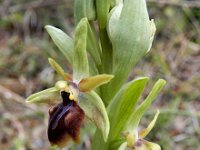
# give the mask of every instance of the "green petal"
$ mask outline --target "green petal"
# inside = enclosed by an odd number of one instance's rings
[[[82,78],[88,77],[89,75],[89,69],[87,53],[86,49],[87,39],[87,19],[85,18],[83,18],[79,23],[76,28],[75,33],[74,51],[73,64],[73,82],[74,80],[77,84]]]
[[[47,89],[34,94],[33,94],[26,99],[26,102],[29,103],[49,103],[57,101],[60,97],[59,89],[57,88],[54,87]]]
[[[79,90],[83,92],[88,92],[103,84],[105,84],[109,82],[114,76],[113,75],[101,74],[102,75],[98,75],[82,79],[79,83]]]
[[[142,103],[142,104],[138,106],[138,107],[135,111],[131,116],[129,122],[128,120],[127,128],[126,128],[128,132],[130,132],[134,133],[134,132],[137,128],[141,118],[143,115],[147,110],[150,106],[151,104],[155,99],[163,87],[165,85],[166,81],[162,79],[159,79],[155,84],[153,87],[153,88],[150,93],[147,97]]]
[[[139,78],[135,80],[134,80],[122,87],[122,88],[113,99],[108,106],[107,110],[108,112],[111,125],[111,129],[109,138],[112,140],[114,140],[121,135],[122,130],[123,132],[124,126],[127,122],[130,116],[131,116],[135,106],[138,100],[141,95],[148,80],[147,76],[142,78]]]
[[[52,68],[65,80],[71,80],[71,76],[65,72],[63,68],[53,59],[52,58],[48,58],[48,60]]]
[[[139,136],[140,138],[144,138],[147,136],[145,135],[149,135],[148,134],[153,128],[155,124],[159,114],[160,113],[158,109],[153,119],[150,123],[147,128],[144,129],[139,132]]]
[[[109,133],[110,127],[109,120],[107,114],[106,109],[103,103],[103,102],[99,96],[93,91],[92,92],[86,93],[82,93],[80,97],[80,107],[85,111],[86,115],[97,127],[101,132],[105,141],[106,141]]]
[[[50,25],[46,25],[45,28],[49,34],[56,45],[66,58],[68,61],[68,62],[72,64],[73,58],[73,40],[66,34],[61,30],[57,28]]]

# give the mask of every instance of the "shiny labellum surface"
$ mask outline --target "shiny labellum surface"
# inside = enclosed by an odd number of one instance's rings
[[[61,93],[62,99],[63,97],[63,102],[57,105],[56,105],[49,109],[49,115],[48,134],[48,138],[52,146],[53,145],[57,145],[60,147],[64,147],[71,139],[77,143],[81,142],[80,141],[80,129],[84,119],[85,115],[84,111],[83,111],[75,101],[69,99],[70,93],[62,91]]]

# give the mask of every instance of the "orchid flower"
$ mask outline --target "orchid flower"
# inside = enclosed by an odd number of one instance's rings
[[[151,131],[155,124],[159,114],[159,110],[158,109],[153,119],[148,126],[148,127],[138,132],[137,133],[137,129],[136,131],[132,133],[133,132],[128,132],[124,133],[126,140],[126,142],[125,142],[120,146],[118,150],[124,150],[128,149],[133,150],[161,150],[160,146],[158,144],[150,142],[144,139],[149,133]]]

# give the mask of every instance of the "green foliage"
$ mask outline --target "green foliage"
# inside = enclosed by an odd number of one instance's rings
[[[144,77],[132,81],[128,83],[121,88],[116,95],[111,101],[109,105],[108,106],[108,112],[111,124],[110,139],[112,141],[117,139],[123,131],[124,127],[124,126],[127,122],[132,114],[136,104],[141,95],[148,80],[148,78]]]
[[[73,39],[59,29],[52,26],[46,26],[47,31],[56,45],[65,57],[68,62],[73,66],[73,72],[72,79],[56,61],[49,59],[51,66],[65,81],[59,81],[54,87],[35,94],[27,98],[27,102],[47,102],[50,94],[59,94],[60,91],[65,91],[73,94],[73,99],[79,101],[79,105],[85,112],[87,117],[94,123],[97,128],[92,140],[92,150],[98,150],[102,149],[107,150],[125,149],[130,148],[130,145],[136,149],[139,149],[135,143],[142,140],[142,145],[148,149],[159,149],[158,145],[146,141],[136,136],[135,133],[137,131],[140,120],[158,94],[166,82],[161,79],[157,81],[152,90],[145,100],[136,108],[136,104],[141,96],[149,78],[143,77],[125,83],[134,65],[150,50],[155,32],[155,26],[154,22],[149,20],[146,4],[145,0],[108,1],[96,0],[85,1],[75,0],[75,5],[74,14],[77,26],[75,30]],[[148,134],[153,127],[158,116],[158,113],[147,129],[145,134]],[[93,24],[96,18],[98,22],[99,32],[96,34]],[[95,92],[94,90],[97,86],[102,86]],[[59,99],[59,95],[55,95],[54,100]],[[93,58],[91,62],[88,54]],[[91,76],[92,72],[97,76]]]
[[[128,130],[132,130],[132,131],[136,130],[137,127],[141,118],[143,115],[147,110],[151,104],[165,84],[165,81],[161,79],[157,81],[153,87],[152,91],[150,93],[144,101],[135,111],[130,118],[129,123],[128,121],[127,128]]]
[[[104,141],[106,141],[107,140],[110,129],[110,125],[107,113],[102,100],[100,97],[99,97],[100,96],[93,91],[82,95],[80,101],[80,106],[84,109],[86,114],[91,121],[93,121],[96,126],[101,130]]]
[[[48,25],[44,27],[46,28],[46,29],[49,34],[56,45],[62,53],[66,58],[71,65],[73,62],[73,41],[71,37],[70,37],[61,30],[55,27]]]
[[[84,18],[79,22],[75,31],[74,44],[74,48],[73,65],[73,80],[74,78],[75,82],[79,82],[81,78],[88,77],[89,75],[89,71],[88,60],[86,48],[87,40],[87,20],[88,19]]]

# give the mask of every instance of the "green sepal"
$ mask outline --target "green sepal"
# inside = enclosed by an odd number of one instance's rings
[[[86,115],[96,126],[101,132],[104,140],[106,141],[107,140],[110,128],[110,125],[108,117],[106,110],[106,109],[102,100],[94,91],[90,91],[92,92],[85,93],[81,93],[80,98],[80,103],[79,103],[81,108],[85,111]]]
[[[55,44],[63,54],[71,65],[73,62],[73,41],[71,37],[70,37],[65,33],[61,30],[57,28],[50,25],[46,25],[45,28],[54,42]]]
[[[73,82],[74,80],[77,84],[82,78],[88,77],[89,75],[89,67],[87,53],[86,49],[87,39],[87,18],[83,18],[79,23],[76,28],[75,30],[74,45],[74,49],[73,66]]]
[[[49,63],[54,70],[65,80],[70,80],[71,78],[71,76],[67,73],[66,73],[62,67],[53,59],[52,58],[48,58]]]
[[[51,103],[57,101],[58,101],[58,100],[60,97],[59,89],[54,87],[47,89],[31,95],[26,99],[27,104],[28,103]]]

